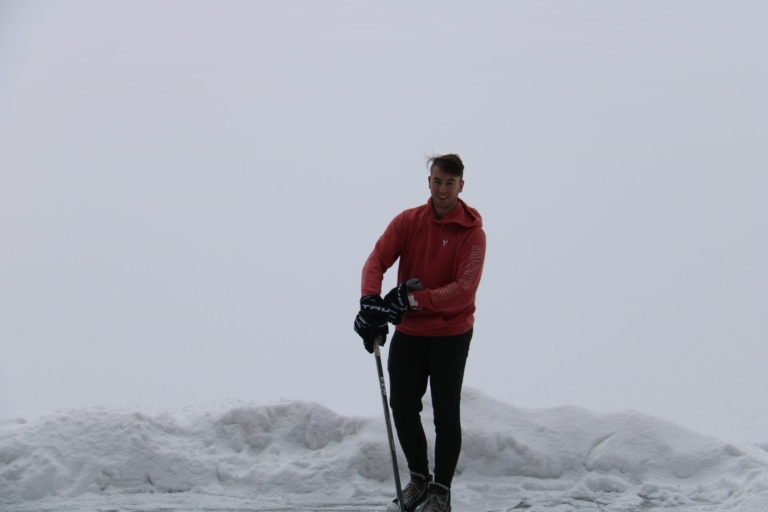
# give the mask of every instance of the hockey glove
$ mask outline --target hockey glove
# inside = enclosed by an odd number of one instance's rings
[[[382,345],[386,340],[386,336],[388,332],[387,322],[391,313],[389,308],[379,295],[365,295],[360,300],[360,310],[355,319],[354,324],[354,331],[363,339],[364,347],[369,353],[373,353],[376,340],[380,338]]]
[[[423,287],[417,278],[411,278],[395,287],[384,297],[384,301],[390,312],[388,319],[393,325],[397,325],[402,322],[402,317],[406,312],[416,310],[417,308],[410,306],[409,291],[416,290],[423,290]]]

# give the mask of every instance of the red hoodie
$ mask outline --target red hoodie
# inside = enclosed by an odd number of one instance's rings
[[[425,290],[412,292],[420,310],[408,312],[396,329],[406,334],[420,336],[446,336],[462,334],[472,328],[474,321],[475,297],[481,276],[485,253],[486,238],[482,226],[482,218],[478,212],[459,199],[456,207],[443,219],[436,219],[431,198],[427,204],[404,211],[394,218],[378,241],[363,267],[362,278],[362,295],[380,294],[383,275],[399,257],[398,284],[415,277],[420,280]]]

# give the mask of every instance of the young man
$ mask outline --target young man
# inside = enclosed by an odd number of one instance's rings
[[[459,155],[449,154],[431,158],[428,182],[431,196],[426,204],[403,212],[394,218],[378,241],[363,267],[361,308],[355,321],[355,328],[370,352],[377,335],[386,339],[387,321],[397,325],[389,350],[390,403],[399,440],[411,474],[411,480],[403,491],[403,511],[411,512],[424,502],[423,512],[450,512],[450,489],[461,446],[460,399],[464,370],[473,330],[476,292],[482,272],[486,241],[480,214],[457,197],[464,187],[463,173],[464,167]],[[426,436],[421,422],[422,400],[429,383],[431,391],[435,428],[435,479],[429,472]],[[379,295],[384,274],[399,257],[398,285],[383,298]]]

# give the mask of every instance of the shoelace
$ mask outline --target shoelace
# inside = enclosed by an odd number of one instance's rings
[[[425,482],[421,484],[414,481],[410,481],[407,485],[402,494],[403,496],[403,501],[404,509],[408,510],[415,506],[424,492],[427,483]]]
[[[442,512],[448,509],[450,495],[446,493],[447,494],[430,493],[427,498],[427,500],[421,512]]]

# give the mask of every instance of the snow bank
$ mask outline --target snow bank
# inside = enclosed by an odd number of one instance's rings
[[[255,496],[263,507],[304,503],[380,503],[392,493],[391,472],[383,419],[343,417],[315,403],[291,402],[271,405],[233,407],[218,412],[146,414],[94,409],[58,413],[30,423],[21,420],[0,424],[0,503],[15,504],[48,498],[68,498],[88,494],[193,492],[205,494]],[[464,390],[464,445],[454,493],[457,500],[492,507],[591,500],[643,505],[727,504],[742,510],[765,510],[768,502],[768,467],[764,450],[757,447],[740,449],[639,413],[599,415],[579,409],[522,410],[497,401],[473,390]],[[425,412],[425,425],[432,421]]]

